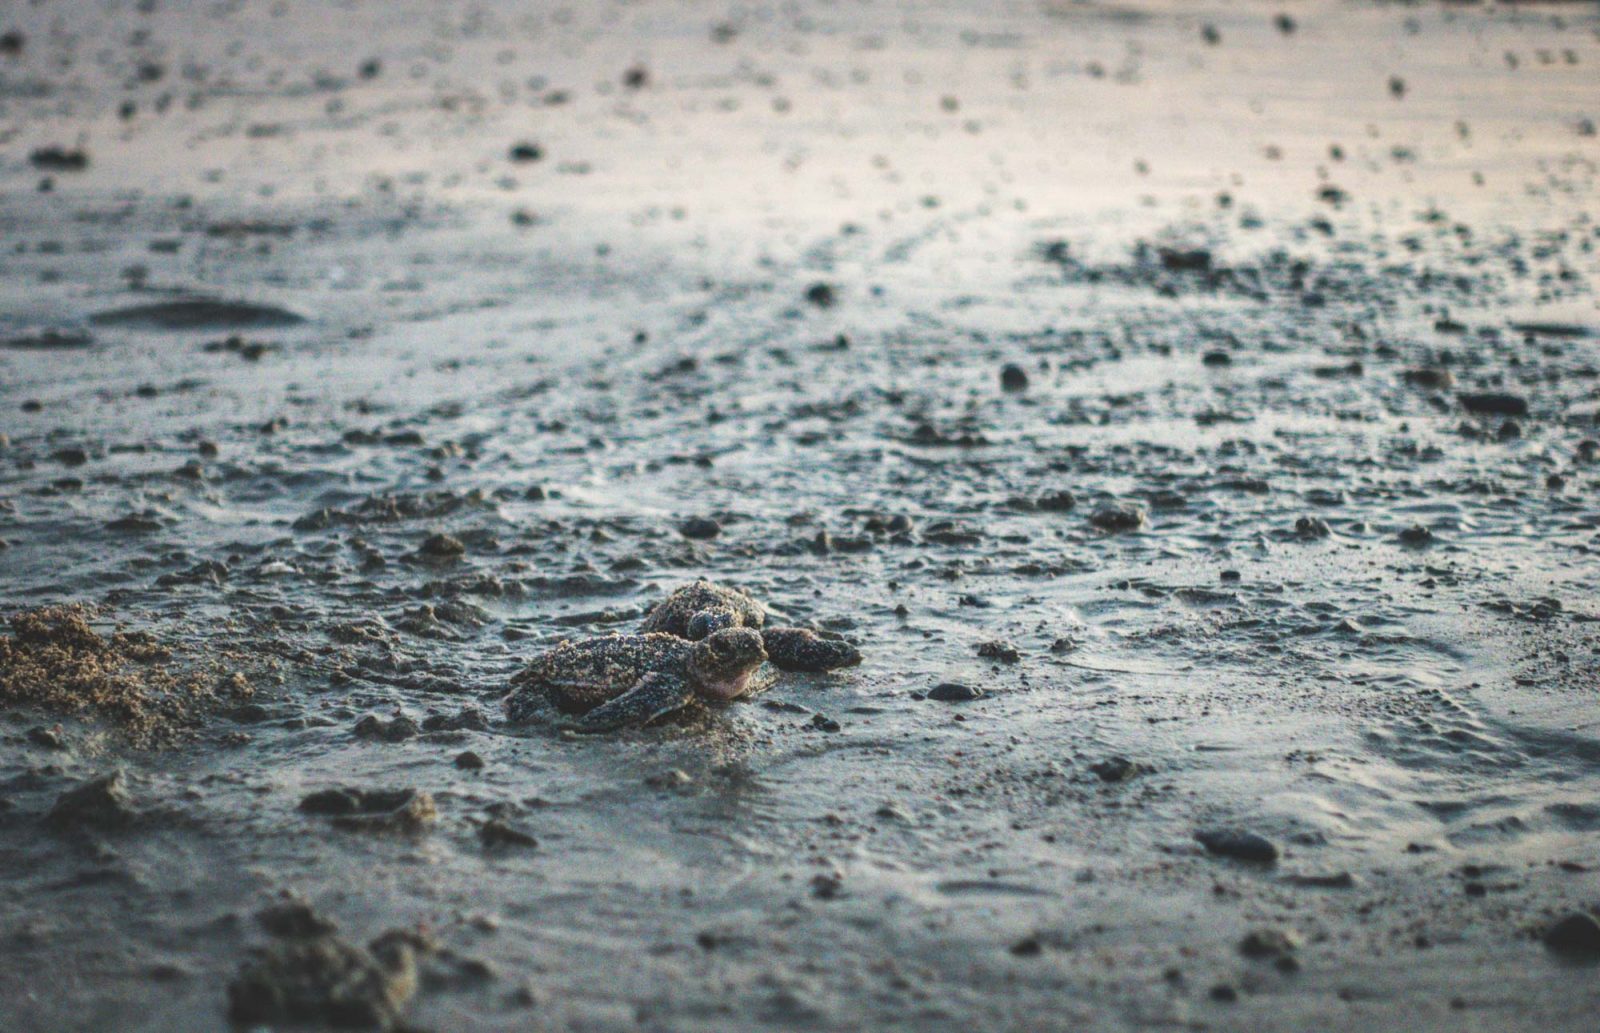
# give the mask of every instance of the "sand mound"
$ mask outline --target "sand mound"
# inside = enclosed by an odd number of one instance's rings
[[[137,739],[161,739],[197,722],[206,706],[216,700],[222,688],[215,674],[178,661],[172,649],[143,632],[117,632],[104,637],[89,624],[95,610],[81,605],[65,605],[19,612],[10,619],[12,638],[0,640],[0,707],[32,706],[58,714],[86,716],[110,721]],[[242,690],[237,683],[226,686],[231,696]]]

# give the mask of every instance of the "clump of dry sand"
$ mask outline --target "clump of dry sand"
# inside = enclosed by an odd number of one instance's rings
[[[81,603],[21,611],[10,618],[11,638],[0,638],[0,707],[31,707],[57,714],[89,717],[110,722],[138,741],[163,740],[197,723],[205,709],[224,693],[233,698],[251,691],[242,678],[220,683],[216,673],[186,660],[148,633],[121,631],[102,636],[90,623],[97,611]]]

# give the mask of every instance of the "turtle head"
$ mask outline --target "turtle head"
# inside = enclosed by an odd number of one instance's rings
[[[748,690],[750,675],[767,657],[760,633],[744,628],[727,628],[712,633],[694,644],[689,661],[689,673],[697,694],[707,699],[721,701],[731,700],[743,695]]]
[[[700,611],[694,614],[688,622],[686,637],[692,641],[704,640],[717,631],[738,626],[738,616],[729,608],[715,608]]]

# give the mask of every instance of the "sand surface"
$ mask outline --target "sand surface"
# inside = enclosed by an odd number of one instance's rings
[[[92,641],[0,658],[0,1030],[225,1030],[232,986],[308,927],[350,946],[409,929],[415,964],[365,1022],[428,1030],[1594,1030],[1600,983],[1594,958],[1543,942],[1560,917],[1600,906],[1600,300],[1600,9],[1594,3],[838,2],[15,0],[0,13],[0,607],[84,604],[93,630],[160,644],[161,666]],[[505,722],[500,702],[523,663],[561,638],[628,630],[666,590],[699,576],[746,586],[785,620],[849,638],[866,662],[830,675],[774,674],[756,699],[601,738]],[[167,735],[39,690],[39,671],[85,671],[86,656],[118,670],[117,693],[206,682],[161,713]],[[1271,843],[1271,863],[1208,852],[1224,831]],[[337,957],[369,975],[398,955],[394,940]],[[927,698],[951,683],[979,699]]]

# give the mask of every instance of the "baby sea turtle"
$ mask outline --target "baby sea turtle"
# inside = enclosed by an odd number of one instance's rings
[[[630,725],[640,725],[683,707],[696,698],[724,703],[750,692],[751,673],[767,659],[760,634],[751,629],[732,627],[718,630],[695,642],[665,633],[617,634],[566,642],[534,659],[512,682],[519,688],[505,701],[508,718],[515,722],[533,717],[543,699],[575,718],[566,725],[583,732],[603,732]]]
[[[699,580],[678,588],[651,610],[640,628],[644,633],[663,633],[694,641],[701,640],[724,628],[745,628],[759,632],[769,661],[778,669],[794,672],[823,672],[859,664],[863,658],[855,647],[841,640],[824,638],[807,629],[791,627],[765,627],[767,613],[763,604],[743,590]]]

